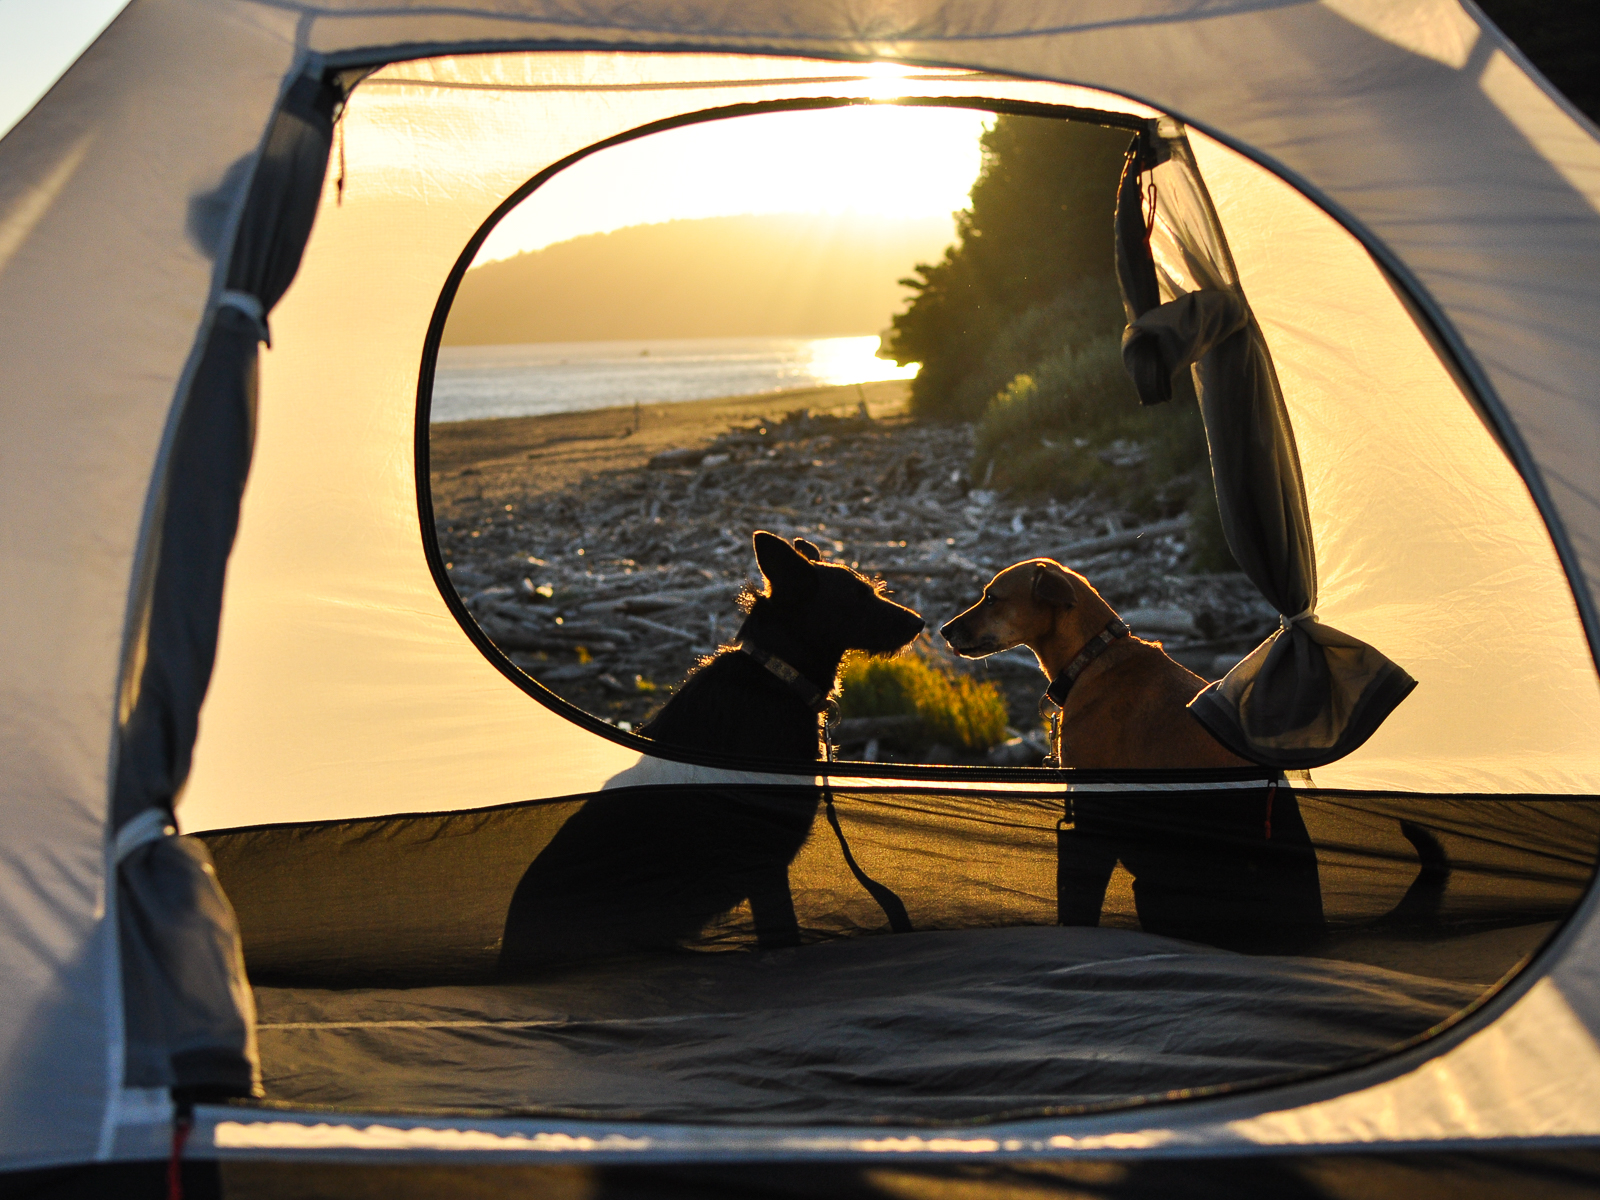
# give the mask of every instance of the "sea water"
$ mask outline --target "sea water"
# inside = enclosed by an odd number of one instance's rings
[[[430,419],[435,422],[581,411],[614,406],[697,400],[911,377],[917,365],[902,367],[876,356],[879,338],[869,337],[688,339],[441,347],[437,360]]]

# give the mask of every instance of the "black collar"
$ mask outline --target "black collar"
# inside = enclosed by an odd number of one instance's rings
[[[1067,696],[1079,675],[1116,640],[1129,635],[1130,629],[1118,616],[1114,618],[1094,637],[1050,684],[1044,695],[1058,707],[1063,707]]]
[[[828,706],[828,695],[787,662],[775,655],[747,641],[742,641],[736,646],[739,651],[753,658],[763,667],[786,686],[812,711],[820,713]]]

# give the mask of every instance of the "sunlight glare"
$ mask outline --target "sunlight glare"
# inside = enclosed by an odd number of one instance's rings
[[[982,160],[978,139],[991,115],[970,110],[862,104],[833,109],[770,113],[711,121],[658,133],[594,153],[555,176],[509,213],[489,236],[475,261],[481,263],[588,234],[677,219],[757,213],[856,212],[912,217],[949,216],[963,207]],[[877,63],[889,88],[910,70],[896,63]]]
[[[865,94],[873,100],[888,100],[904,94],[903,81],[915,74],[919,73],[918,69],[903,63],[887,61],[877,61],[861,64],[862,73],[871,79]]]
[[[920,366],[915,363],[900,367],[891,360],[876,357],[881,342],[878,336],[823,338],[810,343],[809,373],[825,385],[913,378]]]

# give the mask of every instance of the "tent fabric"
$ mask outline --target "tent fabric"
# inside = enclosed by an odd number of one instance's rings
[[[1301,1074],[1376,1055],[1443,1022],[1478,997],[1482,985],[1426,977],[1358,963],[1240,955],[1128,930],[1038,927],[856,938],[791,949],[597,961],[546,972],[524,984],[333,990],[264,987],[259,991],[268,1104],[397,1114],[460,1109],[491,1115],[544,1113],[604,1119],[679,1121],[933,1123],[1057,1112]]]
[[[130,694],[124,698],[112,818],[118,826],[152,807],[171,810],[188,774],[199,715],[215,657],[225,574],[250,461],[256,419],[258,342],[269,341],[267,316],[293,280],[314,218],[330,148],[336,88],[317,79],[303,76],[290,88],[254,169],[225,280],[186,394],[175,405],[180,414],[159,503],[160,521],[148,554],[154,569],[130,639],[134,659],[125,670]],[[191,231],[206,236],[205,228],[209,195],[191,206]]]
[[[1462,793],[1594,794],[1596,687],[1582,620],[1593,622],[1600,505],[1588,483],[1600,430],[1590,395],[1600,272],[1600,141],[1474,12],[1452,0],[1190,7],[1157,1],[1068,13],[1006,4],[988,9],[670,6],[500,4],[435,11],[329,4],[316,11],[139,0],[0,145],[0,410],[7,453],[4,611],[13,642],[0,670],[9,794],[0,839],[5,1081],[0,1148],[10,1164],[65,1161],[166,1144],[164,1110],[124,1090],[107,807],[124,627],[164,433],[217,279],[207,249],[188,240],[188,211],[258,145],[283,83],[309,54],[368,64],[428,52],[502,52],[373,78],[363,128],[367,197],[321,208],[300,278],[280,307],[262,376],[262,430],[229,579],[219,656],[184,809],[190,828],[491,803],[594,789],[635,762],[639,751],[573,727],[474,656],[417,560],[409,411],[428,314],[461,248],[511,191],[564,155],[739,89],[681,89],[681,83],[828,73],[777,55],[890,56],[1077,85],[971,82],[962,90],[1052,96],[1096,88],[1124,107],[1182,118],[1281,380],[1299,446],[1319,559],[1319,614],[1404,661],[1421,686],[1356,754],[1317,772],[1322,785]],[[1597,1134],[1595,913],[1584,903],[1529,976],[1469,1029],[1368,1071],[1240,1102],[1031,1129],[1018,1146],[1068,1154],[1111,1137],[1126,1150]],[[384,1145],[384,1129],[318,1134],[287,1119],[262,1130],[221,1113],[203,1126],[213,1143]],[[594,92],[432,90],[413,81],[477,71],[478,80],[539,88],[620,74],[670,89]],[[786,1138],[782,1153],[872,1153],[868,1139]],[[733,1126],[693,1145],[757,1145]],[[411,1148],[446,1144],[426,1130],[401,1139]],[[651,1152],[690,1142],[658,1129]],[[1379,465],[1377,477],[1338,468],[1358,459]],[[588,1131],[561,1130],[577,1154]],[[425,228],[403,245],[384,231]],[[1383,549],[1402,525],[1404,554]]]
[[[409,986],[489,980],[562,961],[667,950],[753,951],[762,938],[745,898],[772,868],[786,884],[802,943],[891,933],[891,918],[854,875],[822,809],[830,797],[851,858],[900,900],[915,931],[1056,924],[1062,864],[1058,835],[1069,799],[1064,793],[680,786],[627,789],[471,811],[259,827],[201,834],[238,914],[252,981],[327,987]],[[1586,798],[1434,796],[1293,790],[1261,780],[1246,784],[1072,791],[1074,827],[1124,865],[1100,896],[1098,924],[1246,950],[1325,954],[1366,954],[1377,965],[1422,969],[1428,935],[1502,929],[1546,932],[1580,901],[1600,850],[1600,807]],[[1448,864],[1449,877],[1418,930],[1383,924],[1418,878],[1421,861],[1404,822],[1427,829]],[[1493,983],[1538,944],[1508,934],[1482,943],[1486,958],[1463,977]],[[504,939],[520,940],[524,951],[508,964],[500,951]]]
[[[482,223],[520,186],[556,161],[632,128],[706,106],[866,90],[873,82],[709,87],[776,69],[755,61],[671,60],[673,69],[707,82],[704,90],[650,87],[664,60],[516,55],[413,62],[376,72],[356,88],[342,121],[343,191],[331,176],[300,279],[275,313],[276,345],[263,359],[266,406],[224,614],[223,637],[184,815],[185,828],[500,803],[597,787],[639,764],[642,748],[592,734],[537,703],[464,638],[418,551],[411,415],[399,398],[418,385],[415,363],[445,281]],[[1522,481],[1464,403],[1460,390],[1359,243],[1253,166],[1190,128],[1189,141],[1230,186],[1226,202],[1255,204],[1229,231],[1229,247],[1247,271],[1275,248],[1256,235],[1292,218],[1291,252],[1311,255],[1333,292],[1277,265],[1244,283],[1253,300],[1280,374],[1313,364],[1286,392],[1309,490],[1338,488],[1338,498],[1310,506],[1319,561],[1319,617],[1401,661],[1423,684],[1361,749],[1318,773],[1329,785],[1482,791],[1594,790],[1600,770],[1584,732],[1600,707],[1570,591]],[[1128,103],[1074,89],[985,80],[911,80],[895,88],[1111,108]],[[1368,429],[1385,452],[1366,457],[1380,477],[1354,476],[1338,441]],[[1336,352],[1318,327],[1337,316],[1362,353]],[[1430,469],[1396,479],[1391,461],[1427,461]],[[815,80],[826,65],[783,63],[788,74]],[[1459,615],[1449,628],[1428,617],[1444,605]],[[1464,511],[1482,524],[1469,536],[1454,521]],[[272,752],[280,744],[302,748],[299,761]]]
[[[546,1113],[595,1119],[940,1122],[1062,1111],[1351,1065],[1440,1027],[1485,998],[1578,902],[1600,853],[1600,807],[1590,800],[1386,796],[1292,791],[1269,781],[1147,793],[1119,791],[991,797],[952,792],[690,787],[633,789],[485,811],[245,829],[205,835],[239,914],[259,1006],[267,1103],[394,1112]],[[1055,925],[1066,891],[1081,895],[1086,841],[1124,867],[1077,926]],[[793,949],[775,949],[755,900],[775,877],[796,917]],[[904,935],[851,869],[852,858],[900,901],[915,932]],[[1419,868],[1420,826],[1448,864],[1446,879]],[[1079,838],[1065,854],[1057,838],[1066,801]],[[828,826],[823,807],[834,810],[845,844]]]
[[[120,852],[118,877],[127,1065],[124,1077],[129,1087],[169,1089],[189,1099],[260,1095],[260,1068],[256,1050],[255,1006],[248,982],[233,911],[217,884],[209,853],[197,839],[177,837],[170,825]]]
[[[176,406],[179,416],[158,504],[158,529],[146,554],[154,569],[129,638],[130,654],[111,807],[113,826],[125,829],[143,817],[169,818],[188,774],[200,710],[214,664],[225,574],[250,461],[256,412],[258,342],[269,340],[266,319],[295,274],[317,207],[331,139],[335,86],[303,75],[289,89],[257,162],[219,299],[202,338],[197,368]],[[250,1003],[231,908],[217,887],[208,857],[197,844],[169,837],[147,843],[118,862],[127,1083],[138,1087],[168,1086],[184,1094],[252,1094],[259,1086]],[[191,207],[191,232],[216,232],[194,228],[215,205]]]
[[[1205,426],[1221,524],[1233,558],[1282,617],[1279,631],[1191,701],[1190,712],[1224,745],[1245,759],[1281,769],[1311,769],[1342,759],[1363,744],[1417,683],[1372,646],[1317,621],[1316,555],[1297,447],[1269,350],[1238,286],[1215,215],[1187,146],[1170,147],[1148,168],[1150,195],[1143,204],[1139,154],[1132,154],[1119,186],[1116,247],[1119,280],[1130,321],[1123,336],[1122,354],[1143,404],[1158,404],[1190,391],[1173,380],[1190,374]]]

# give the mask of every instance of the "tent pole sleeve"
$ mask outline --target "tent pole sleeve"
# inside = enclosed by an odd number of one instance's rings
[[[329,156],[338,88],[316,76],[302,76],[289,86],[256,162],[235,164],[251,181],[221,284],[203,329],[197,368],[176,403],[178,415],[144,558],[151,565],[135,613],[123,683],[111,811],[115,831],[158,812],[169,826],[167,835],[138,845],[118,861],[118,911],[129,1084],[168,1087],[190,1096],[250,1094],[260,1089],[252,1010],[236,922],[202,845],[174,835],[172,813],[190,769],[200,710],[215,661],[227,561],[235,538],[254,440],[259,344],[268,337],[267,316],[294,278],[314,220]]]

